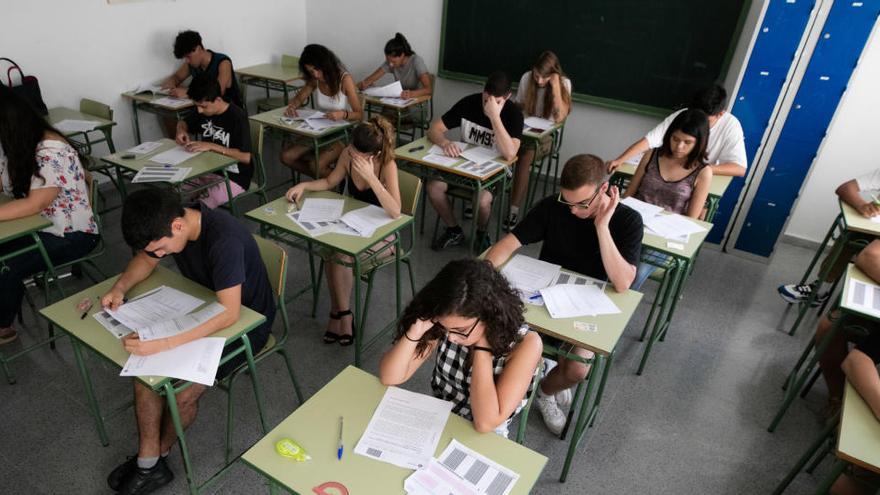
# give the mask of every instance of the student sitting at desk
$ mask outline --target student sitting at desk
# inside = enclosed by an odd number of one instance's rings
[[[81,163],[77,152],[62,135],[42,118],[30,104],[16,95],[5,85],[0,84],[0,193],[12,196],[13,200],[0,204],[0,222],[27,217],[38,214],[51,221],[52,225],[37,233],[53,265],[75,260],[87,254],[99,243],[98,228],[93,215],[87,182],[89,178]],[[13,322],[20,309],[25,289],[23,282],[24,278],[47,269],[39,251],[28,251],[0,264],[0,344],[10,343],[18,337]],[[0,245],[0,255],[8,254],[34,244],[30,235]]]
[[[708,115],[710,131],[707,147],[707,162],[713,166],[714,175],[744,177],[747,169],[747,161],[742,126],[736,117],[726,111],[727,97],[726,89],[716,84],[695,93],[688,108],[701,110]],[[641,139],[628,148],[617,158],[608,163],[608,172],[612,172],[626,161],[662,144],[662,139],[673,119],[686,109],[681,109],[671,114]]]
[[[115,309],[124,302],[125,294],[140,282],[148,278],[163,257],[171,255],[182,275],[215,291],[218,302],[225,307],[224,311],[191,330],[171,337],[142,342],[135,334],[125,338],[122,344],[127,352],[138,355],[155,354],[213,334],[235,323],[243,305],[265,316],[267,321],[247,333],[255,355],[266,344],[275,315],[275,300],[258,247],[250,232],[230,214],[221,210],[211,210],[201,203],[183,208],[177,194],[164,189],[146,188],[130,194],[125,201],[122,214],[122,233],[126,243],[137,252],[110,291],[101,298],[102,307]],[[124,494],[143,494],[151,492],[172,481],[173,474],[164,460],[177,439],[170,414],[165,405],[165,399],[134,379],[134,404],[139,436],[138,453],[113,470],[108,477],[108,486]],[[175,395],[184,429],[195,420],[199,398],[207,387],[194,383]],[[218,379],[227,376],[247,359],[242,352],[221,366],[217,373]]]
[[[880,168],[840,184],[835,191],[839,199],[853,208],[866,218],[872,218],[880,215],[880,199],[876,198],[880,190]],[[780,285],[777,290],[780,296],[789,303],[800,303],[808,300],[812,292],[820,290],[822,282],[831,284],[840,277],[853,256],[858,252],[857,248],[847,245],[839,246],[843,241],[839,237],[829,253],[840,251],[835,265],[831,267],[824,281],[819,281],[819,286],[812,284],[790,284]],[[851,233],[848,241],[861,240],[868,241],[874,238],[870,234]],[[830,295],[830,290],[816,295],[813,304],[817,306],[823,303]],[[826,257],[821,265],[820,272],[829,269],[828,265],[830,258]]]
[[[389,40],[384,47],[385,62],[371,74],[356,85],[359,90],[363,90],[371,86],[386,73],[391,73],[395,81],[400,81],[403,91],[399,96],[405,99],[420,97],[432,94],[431,78],[426,65],[422,57],[414,52],[405,37],[400,33],[396,33],[395,37]]]
[[[558,123],[566,120],[571,108],[571,81],[562,70],[558,57],[551,51],[544,51],[538,58],[530,71],[523,74],[520,80],[515,99],[522,108],[525,115],[543,118]],[[505,231],[511,230],[518,223],[519,209],[527,192],[531,168],[537,151],[532,145],[521,148],[516,162],[511,193],[509,213],[502,226]],[[549,153],[552,145],[552,137],[548,134],[539,144],[542,155]]]
[[[482,433],[493,431],[506,437],[510,420],[525,405],[530,384],[538,368],[542,352],[540,336],[524,327],[523,304],[505,278],[484,261],[464,259],[448,263],[410,302],[401,316],[393,346],[381,359],[379,374],[384,385],[399,385],[407,381],[436,349],[437,353],[431,379],[431,386],[435,396],[453,403],[453,412],[473,422],[476,430]]]
[[[236,159],[239,163],[228,168],[227,172],[233,197],[237,196],[249,189],[254,170],[251,161],[251,145],[247,115],[241,108],[222,99],[218,82],[204,73],[193,78],[186,94],[194,101],[197,112],[177,123],[176,142],[191,152],[201,152],[210,151]],[[229,198],[225,183],[219,174],[210,174],[199,178],[197,182],[201,185],[214,184],[202,192],[199,199],[211,209],[228,202]],[[190,132],[197,136],[197,141],[190,141]]]
[[[639,214],[625,205],[619,204],[619,194],[615,185],[609,188],[604,162],[594,155],[580,154],[569,159],[562,171],[559,195],[545,198],[528,212],[523,221],[497,243],[486,255],[487,260],[499,268],[520,246],[543,241],[539,259],[559,265],[563,268],[601,280],[609,280],[616,291],[624,292],[631,286],[635,278],[643,234],[643,225]],[[541,382],[535,402],[548,428],[556,435],[560,434],[566,422],[566,416],[559,407],[566,407],[571,401],[571,387],[583,380],[590,370],[585,364],[559,357],[557,366],[550,371]],[[575,348],[571,352],[586,359],[594,355],[585,349]],[[561,344],[558,340],[544,337],[546,344]]]
[[[482,93],[472,94],[461,99],[439,119],[432,122],[427,134],[429,140],[442,148],[447,156],[456,157],[463,151],[445,135],[447,130],[461,127],[461,140],[467,143],[493,148],[506,160],[512,160],[519,150],[523,128],[523,115],[514,103],[509,101],[511,94],[511,81],[504,72],[497,71],[488,76]],[[439,250],[461,244],[464,240],[464,234],[455,217],[446,194],[449,185],[439,180],[430,180],[427,185],[428,198],[446,226],[446,230],[432,245],[432,249]],[[479,209],[477,219],[477,245],[482,251],[491,244],[486,231],[491,211],[492,194],[488,191],[482,191],[479,198]]]
[[[205,74],[218,82],[222,99],[242,107],[241,95],[231,60],[227,55],[211,51],[204,48],[201,37],[198,32],[189,30],[178,33],[174,43],[174,58],[185,60],[183,65],[163,83],[162,87],[168,90],[172,96],[179,98],[187,98],[187,88],[182,85],[190,76],[194,77],[201,74]]]
[[[298,184],[288,190],[286,196],[288,201],[300,203],[304,192],[334,190],[344,179],[349,196],[361,201],[382,207],[391,218],[398,218],[401,212],[401,204],[397,170],[394,154],[395,133],[393,127],[384,117],[376,116],[365,122],[357,125],[352,132],[351,144],[342,151],[336,166],[326,178]],[[339,263],[352,263],[351,257],[328,252],[325,257],[328,261],[325,265],[331,301],[330,321],[323,337],[324,343],[331,344],[337,342],[344,347],[353,344],[352,313],[349,306],[353,282],[352,268]],[[365,256],[370,256],[379,251],[384,250],[382,258],[393,255],[393,249],[384,247],[394,239],[390,238],[377,243]]]
[[[311,44],[305,47],[299,59],[299,69],[305,80],[305,84],[292,99],[285,110],[285,116],[293,117],[297,115],[297,111],[308,99],[310,95],[315,94],[315,108],[325,113],[326,118],[333,120],[343,120],[360,121],[363,115],[362,106],[352,77],[333,52],[321,45]],[[310,177],[315,173],[315,169],[309,160],[314,150],[308,145],[295,143],[283,149],[280,159],[282,164]],[[317,178],[324,178],[329,175],[332,163],[338,158],[344,147],[343,141],[337,141],[321,151],[317,168]]]
[[[645,153],[624,194],[624,198],[632,196],[639,200],[662,207],[667,211],[698,219],[703,218],[713,171],[706,163],[706,148],[709,132],[709,127],[706,114],[699,110],[689,109],[677,115],[667,129],[661,146]],[[634,286],[639,288],[656,268],[654,264],[640,263]],[[666,260],[668,256],[657,253],[654,257],[659,265]]]

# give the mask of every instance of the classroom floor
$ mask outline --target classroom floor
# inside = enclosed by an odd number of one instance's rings
[[[530,417],[526,445],[550,458],[532,493],[540,494],[712,493],[717,494],[770,493],[819,430],[818,414],[825,400],[824,385],[818,383],[805,400],[797,399],[775,434],[765,431],[782,399],[780,386],[815,327],[812,319],[803,324],[797,336],[790,337],[778,329],[785,305],[774,292],[777,284],[798,279],[812,252],[783,243],[769,266],[704,248],[678,309],[667,340],[655,346],[644,376],[634,375],[644,345],[637,340],[657,284],[646,283],[646,297],[621,340],[598,420],[581,443],[566,484],[557,482],[568,444],[548,434],[536,409]],[[130,409],[106,421],[111,445],[101,447],[86,403],[68,340],[61,340],[56,350],[40,349],[13,363],[19,382],[12,386],[0,382],[0,493],[110,493],[104,480],[111,469],[136,451],[136,426]],[[353,360],[353,349],[320,343],[329,306],[326,289],[321,294],[317,318],[310,317],[311,298],[305,297],[287,305],[293,326],[289,347],[304,394],[311,395]],[[199,417],[187,433],[199,480],[222,465],[226,394],[209,390],[201,400]],[[274,426],[297,406],[293,391],[281,362],[272,358],[261,365],[260,372],[270,424]],[[104,411],[130,400],[131,383],[110,366],[89,355],[88,361]],[[428,249],[434,216],[429,210],[425,235],[416,237],[415,265],[417,285],[427,282],[445,262],[467,255],[464,246],[438,254]],[[242,451],[260,437],[253,397],[246,379],[237,388],[235,449]],[[109,273],[121,272],[129,257],[118,227],[120,209],[104,216],[109,249],[101,266]],[[211,492],[216,493],[266,493],[259,475],[239,464]],[[299,287],[308,279],[307,257],[292,250],[288,287]],[[179,451],[174,449],[169,463],[176,476],[173,484],[158,493],[185,493],[186,483]],[[807,493],[816,485],[829,465],[826,460],[813,476],[800,474],[786,493]],[[394,313],[393,300],[376,299],[372,302],[370,328],[376,328]],[[23,341],[45,334],[46,324],[25,307]],[[425,366],[405,387],[430,394],[429,366]],[[377,291],[393,291],[393,269],[378,276]],[[374,350],[366,357],[364,369],[376,373],[381,350]],[[88,279],[64,279],[69,294],[89,285]],[[119,204],[114,192],[108,190],[109,204]],[[3,349],[6,353],[21,347],[18,342]],[[270,197],[280,196],[284,188],[273,191]]]

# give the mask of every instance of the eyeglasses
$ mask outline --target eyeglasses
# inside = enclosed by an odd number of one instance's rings
[[[469,337],[474,330],[476,326],[479,322],[479,318],[477,318],[471,327],[466,332],[462,332],[454,330],[447,328],[440,323],[436,321],[432,321],[434,327],[442,331],[447,334],[457,335],[465,339]]]
[[[584,210],[589,208],[592,203],[598,196],[602,189],[602,186],[604,186],[605,182],[600,183],[592,197],[584,202],[574,203],[569,202],[564,199],[561,190],[559,193],[557,199],[558,202],[567,206],[571,207],[575,207]]]

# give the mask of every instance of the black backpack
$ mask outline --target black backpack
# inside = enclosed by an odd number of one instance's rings
[[[0,57],[0,61],[7,61],[10,65],[6,72],[6,83],[12,90],[17,95],[30,103],[37,112],[44,116],[48,115],[48,109],[42,97],[38,79],[34,76],[25,76],[19,65],[9,58],[4,58]],[[19,85],[13,85],[13,71],[18,71],[21,81]]]

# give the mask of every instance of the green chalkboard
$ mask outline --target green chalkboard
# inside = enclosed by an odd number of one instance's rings
[[[573,100],[654,115],[663,114],[688,102],[693,91],[724,78],[751,0],[444,0],[439,76],[448,78],[480,82],[493,70],[505,70],[516,83],[543,50],[552,50],[559,56],[563,69],[573,81]]]

